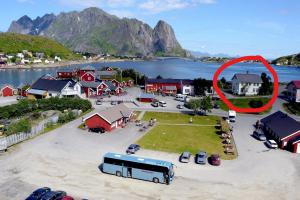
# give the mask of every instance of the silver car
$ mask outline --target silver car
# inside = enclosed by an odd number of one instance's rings
[[[190,161],[191,153],[189,152],[183,152],[181,155],[179,161],[180,159],[180,162],[184,163],[188,163]]]

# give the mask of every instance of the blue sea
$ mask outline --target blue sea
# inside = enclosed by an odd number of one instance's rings
[[[89,65],[99,68],[104,66],[117,67],[124,69],[128,68],[132,68],[145,75],[154,78],[158,75],[160,75],[165,78],[184,78],[189,79],[200,78],[212,79],[215,72],[222,64],[218,63],[208,63],[182,59],[162,59],[164,60],[141,61],[108,62],[102,62],[90,64]],[[0,84],[10,84],[17,87],[20,83],[31,83],[43,75],[49,73],[55,75],[58,70],[66,68],[78,68],[82,66],[86,66],[87,64],[82,65],[72,65],[67,67],[57,68],[34,69],[20,70],[9,69],[0,71]],[[245,72],[261,74],[263,72],[270,74],[262,64],[240,63],[227,68],[219,77],[224,77],[229,81],[235,73],[247,73]],[[300,67],[290,67],[272,66],[278,74],[279,80],[281,82],[288,82],[296,79],[300,79]]]

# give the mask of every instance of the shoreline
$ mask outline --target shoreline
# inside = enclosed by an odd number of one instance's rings
[[[0,67],[0,70],[17,70],[30,69],[34,70],[35,69],[41,69],[58,68],[67,67],[71,65],[91,64],[96,63],[100,63],[119,62],[132,61],[134,62],[141,61],[143,60],[138,60],[120,59],[112,59],[110,60],[87,60],[69,61],[64,61],[52,64],[42,64],[24,65],[12,65],[8,66]]]

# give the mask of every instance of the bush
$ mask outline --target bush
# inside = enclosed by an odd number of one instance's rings
[[[70,109],[74,109],[81,110],[85,112],[93,107],[90,101],[77,98],[50,98],[48,99],[41,99],[36,101],[32,100],[22,100],[15,104],[7,106],[0,107],[0,119],[7,119],[24,116],[25,115],[32,112],[36,111],[40,111],[57,110],[62,111]]]
[[[259,108],[263,106],[263,104],[262,100],[250,100],[249,102],[249,106],[252,108]]]
[[[7,135],[16,134],[14,133],[29,132],[31,129],[31,125],[29,120],[27,119],[22,119],[16,122],[11,123],[8,127],[8,128],[6,132]]]

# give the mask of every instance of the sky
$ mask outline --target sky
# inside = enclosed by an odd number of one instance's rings
[[[5,32],[12,21],[26,15],[34,19],[38,16],[42,16],[47,13],[59,14],[61,12],[67,12],[75,10],[79,11],[89,7],[98,7],[121,18],[123,17],[136,18],[154,27],[159,20],[163,20],[169,23],[173,27],[178,40],[184,49],[193,51],[206,52],[213,54],[223,53],[233,56],[260,55],[266,58],[276,58],[282,56],[300,52],[300,0],[182,0],[1,0],[0,25],[0,31]]]

